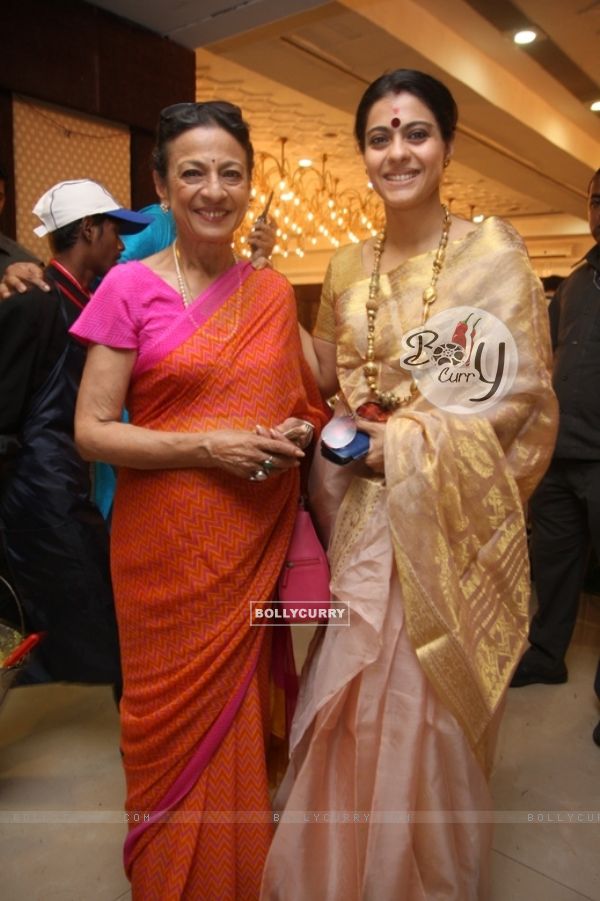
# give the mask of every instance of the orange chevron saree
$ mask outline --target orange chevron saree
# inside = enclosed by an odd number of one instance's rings
[[[262,869],[272,835],[265,758],[270,630],[250,626],[250,602],[269,603],[293,528],[298,488],[297,469],[262,482],[241,481],[216,468],[151,471],[123,469],[119,472],[112,531],[112,569],[121,643],[124,683],[121,713],[128,816],[131,826],[125,857],[135,899],[257,899]],[[318,392],[302,362],[293,292],[286,280],[269,269],[257,272],[240,263],[179,314],[160,342],[139,354],[127,402],[133,423],[157,430],[200,431],[223,428],[254,429],[255,424],[274,425],[293,415],[319,423],[322,413]],[[203,769],[188,792],[173,805],[174,790],[199,746],[204,754]]]

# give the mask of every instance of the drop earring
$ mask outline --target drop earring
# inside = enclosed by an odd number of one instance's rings
[[[163,213],[167,213],[169,210],[169,206],[167,202],[165,201],[161,201],[160,205],[160,209],[161,209]]]

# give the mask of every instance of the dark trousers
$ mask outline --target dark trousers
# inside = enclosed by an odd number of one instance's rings
[[[549,667],[562,665],[574,628],[590,550],[593,546],[600,560],[600,461],[554,460],[531,500],[531,552],[533,576],[538,600],[538,610],[531,623],[529,639],[533,649],[539,653],[541,665]]]

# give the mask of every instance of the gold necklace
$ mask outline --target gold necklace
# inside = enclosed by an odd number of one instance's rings
[[[366,304],[367,318],[367,346],[366,363],[363,368],[368,386],[383,409],[391,410],[409,403],[417,390],[416,382],[412,381],[409,395],[401,398],[393,392],[380,392],[377,386],[378,367],[375,361],[374,341],[375,337],[375,323],[378,309],[377,296],[379,292],[380,264],[386,238],[385,230],[383,230],[377,240],[374,250],[374,263],[369,285],[368,299]],[[445,260],[446,250],[451,222],[451,215],[446,205],[442,204],[444,215],[440,239],[433,263],[430,285],[423,292],[423,310],[421,326],[428,320],[430,306],[437,300],[437,283]]]
[[[192,301],[191,293],[183,274],[180,263],[180,257],[179,250],[176,239],[172,245],[174,262],[179,291],[184,305],[186,308],[190,305]]]

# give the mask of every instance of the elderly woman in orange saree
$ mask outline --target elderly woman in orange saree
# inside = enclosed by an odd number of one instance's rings
[[[77,441],[85,456],[119,465],[112,534],[112,568],[123,663],[122,738],[130,828],[124,860],[136,899],[256,898],[272,829],[265,760],[270,629],[251,627],[250,605],[269,605],[291,534],[297,506],[299,464],[306,437],[323,417],[320,396],[301,356],[293,292],[286,279],[269,269],[258,271],[232,257],[231,237],[247,210],[252,157],[248,131],[236,106],[218,102],[178,105],[161,113],[154,177],[161,200],[172,208],[177,226],[177,243],[144,261],[124,264],[111,272],[72,331],[90,344],[76,418]],[[130,424],[118,421],[125,402],[130,413]]]

